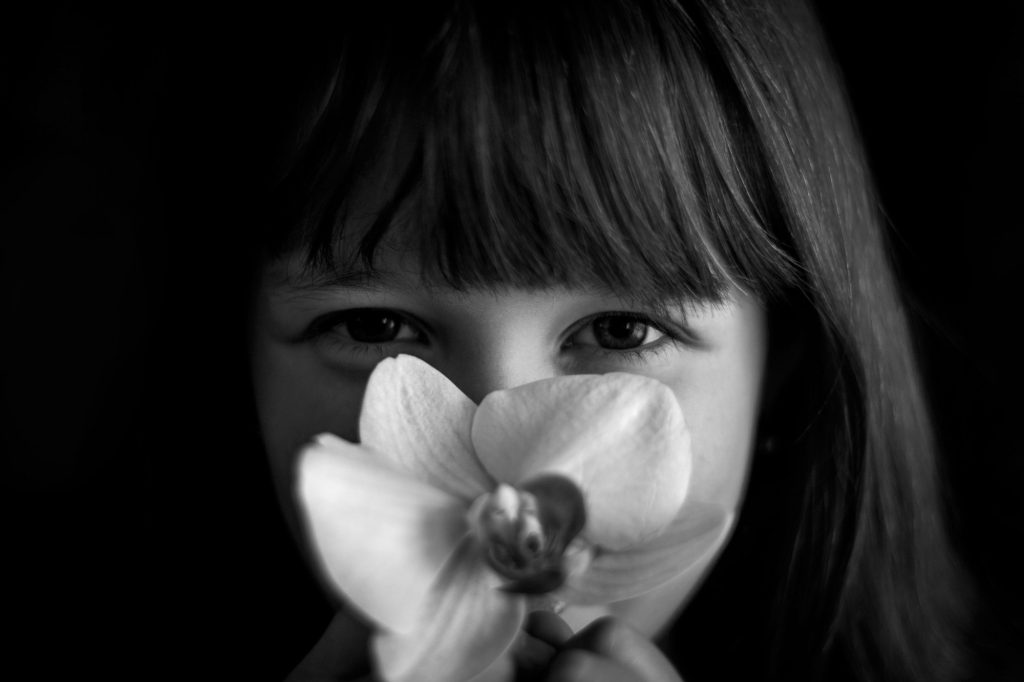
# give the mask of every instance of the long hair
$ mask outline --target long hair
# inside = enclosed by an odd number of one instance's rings
[[[770,311],[772,362],[800,347],[798,364],[761,416],[760,436],[776,446],[758,454],[736,533],[718,565],[664,642],[688,680],[750,674],[755,679],[951,680],[962,674],[960,633],[969,599],[945,534],[936,457],[903,308],[887,257],[884,233],[842,87],[813,15],[801,2],[752,0],[579,0],[498,3],[453,0],[412,4],[364,3],[333,23],[340,56],[298,138],[275,200],[265,240],[269,256],[304,250],[311,270],[372,268],[379,249],[395,243],[417,250],[427,272],[455,287],[599,283],[644,298],[686,297],[715,302],[732,284],[757,295]]]

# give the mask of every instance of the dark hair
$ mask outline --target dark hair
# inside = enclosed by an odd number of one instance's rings
[[[779,445],[771,452],[759,452],[739,525],[719,564],[666,640],[687,679],[744,675],[757,679],[953,679],[963,675],[961,633],[970,598],[944,531],[936,457],[905,316],[887,257],[878,211],[844,95],[814,17],[802,2],[751,0],[597,0],[452,2],[366,3],[336,23],[340,60],[289,161],[266,242],[271,258],[298,248],[315,270],[372,268],[379,249],[398,243],[419,250],[425,268],[453,286],[598,282],[642,297],[689,296],[716,301],[731,282],[759,296],[770,310],[774,359],[801,348],[797,369],[765,408],[760,431]]]

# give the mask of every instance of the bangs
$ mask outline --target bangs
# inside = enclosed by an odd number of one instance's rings
[[[377,8],[348,21],[339,67],[282,184],[271,255],[300,250],[315,271],[372,271],[383,247],[415,251],[425,276],[458,288],[503,286],[538,287],[556,284],[603,287],[650,299],[678,296],[717,302],[732,285],[765,298],[793,279],[793,265],[772,228],[779,216],[751,124],[733,82],[708,37],[697,35],[686,15],[673,3],[588,2],[452,3],[441,10],[432,2],[400,17]]]

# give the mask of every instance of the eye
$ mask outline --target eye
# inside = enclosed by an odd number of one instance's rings
[[[423,340],[424,336],[406,315],[390,309],[378,308],[361,308],[333,312],[317,318],[310,326],[306,337],[314,338],[332,336],[340,340],[357,344],[383,344],[407,341],[414,342]]]
[[[394,341],[404,332],[409,333],[408,326],[401,317],[390,311],[381,309],[359,309],[347,312],[349,313],[344,319],[345,330],[354,341],[369,343],[384,343]]]
[[[610,313],[597,316],[587,321],[570,339],[568,345],[573,346],[594,346],[610,350],[633,350],[654,344],[666,336],[666,333],[657,328],[652,321],[640,315],[629,313]]]

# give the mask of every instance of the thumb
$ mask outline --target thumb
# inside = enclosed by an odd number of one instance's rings
[[[286,682],[333,682],[371,680],[370,660],[368,656],[370,629],[345,610],[340,610],[335,615],[322,636],[312,649],[287,678]]]

